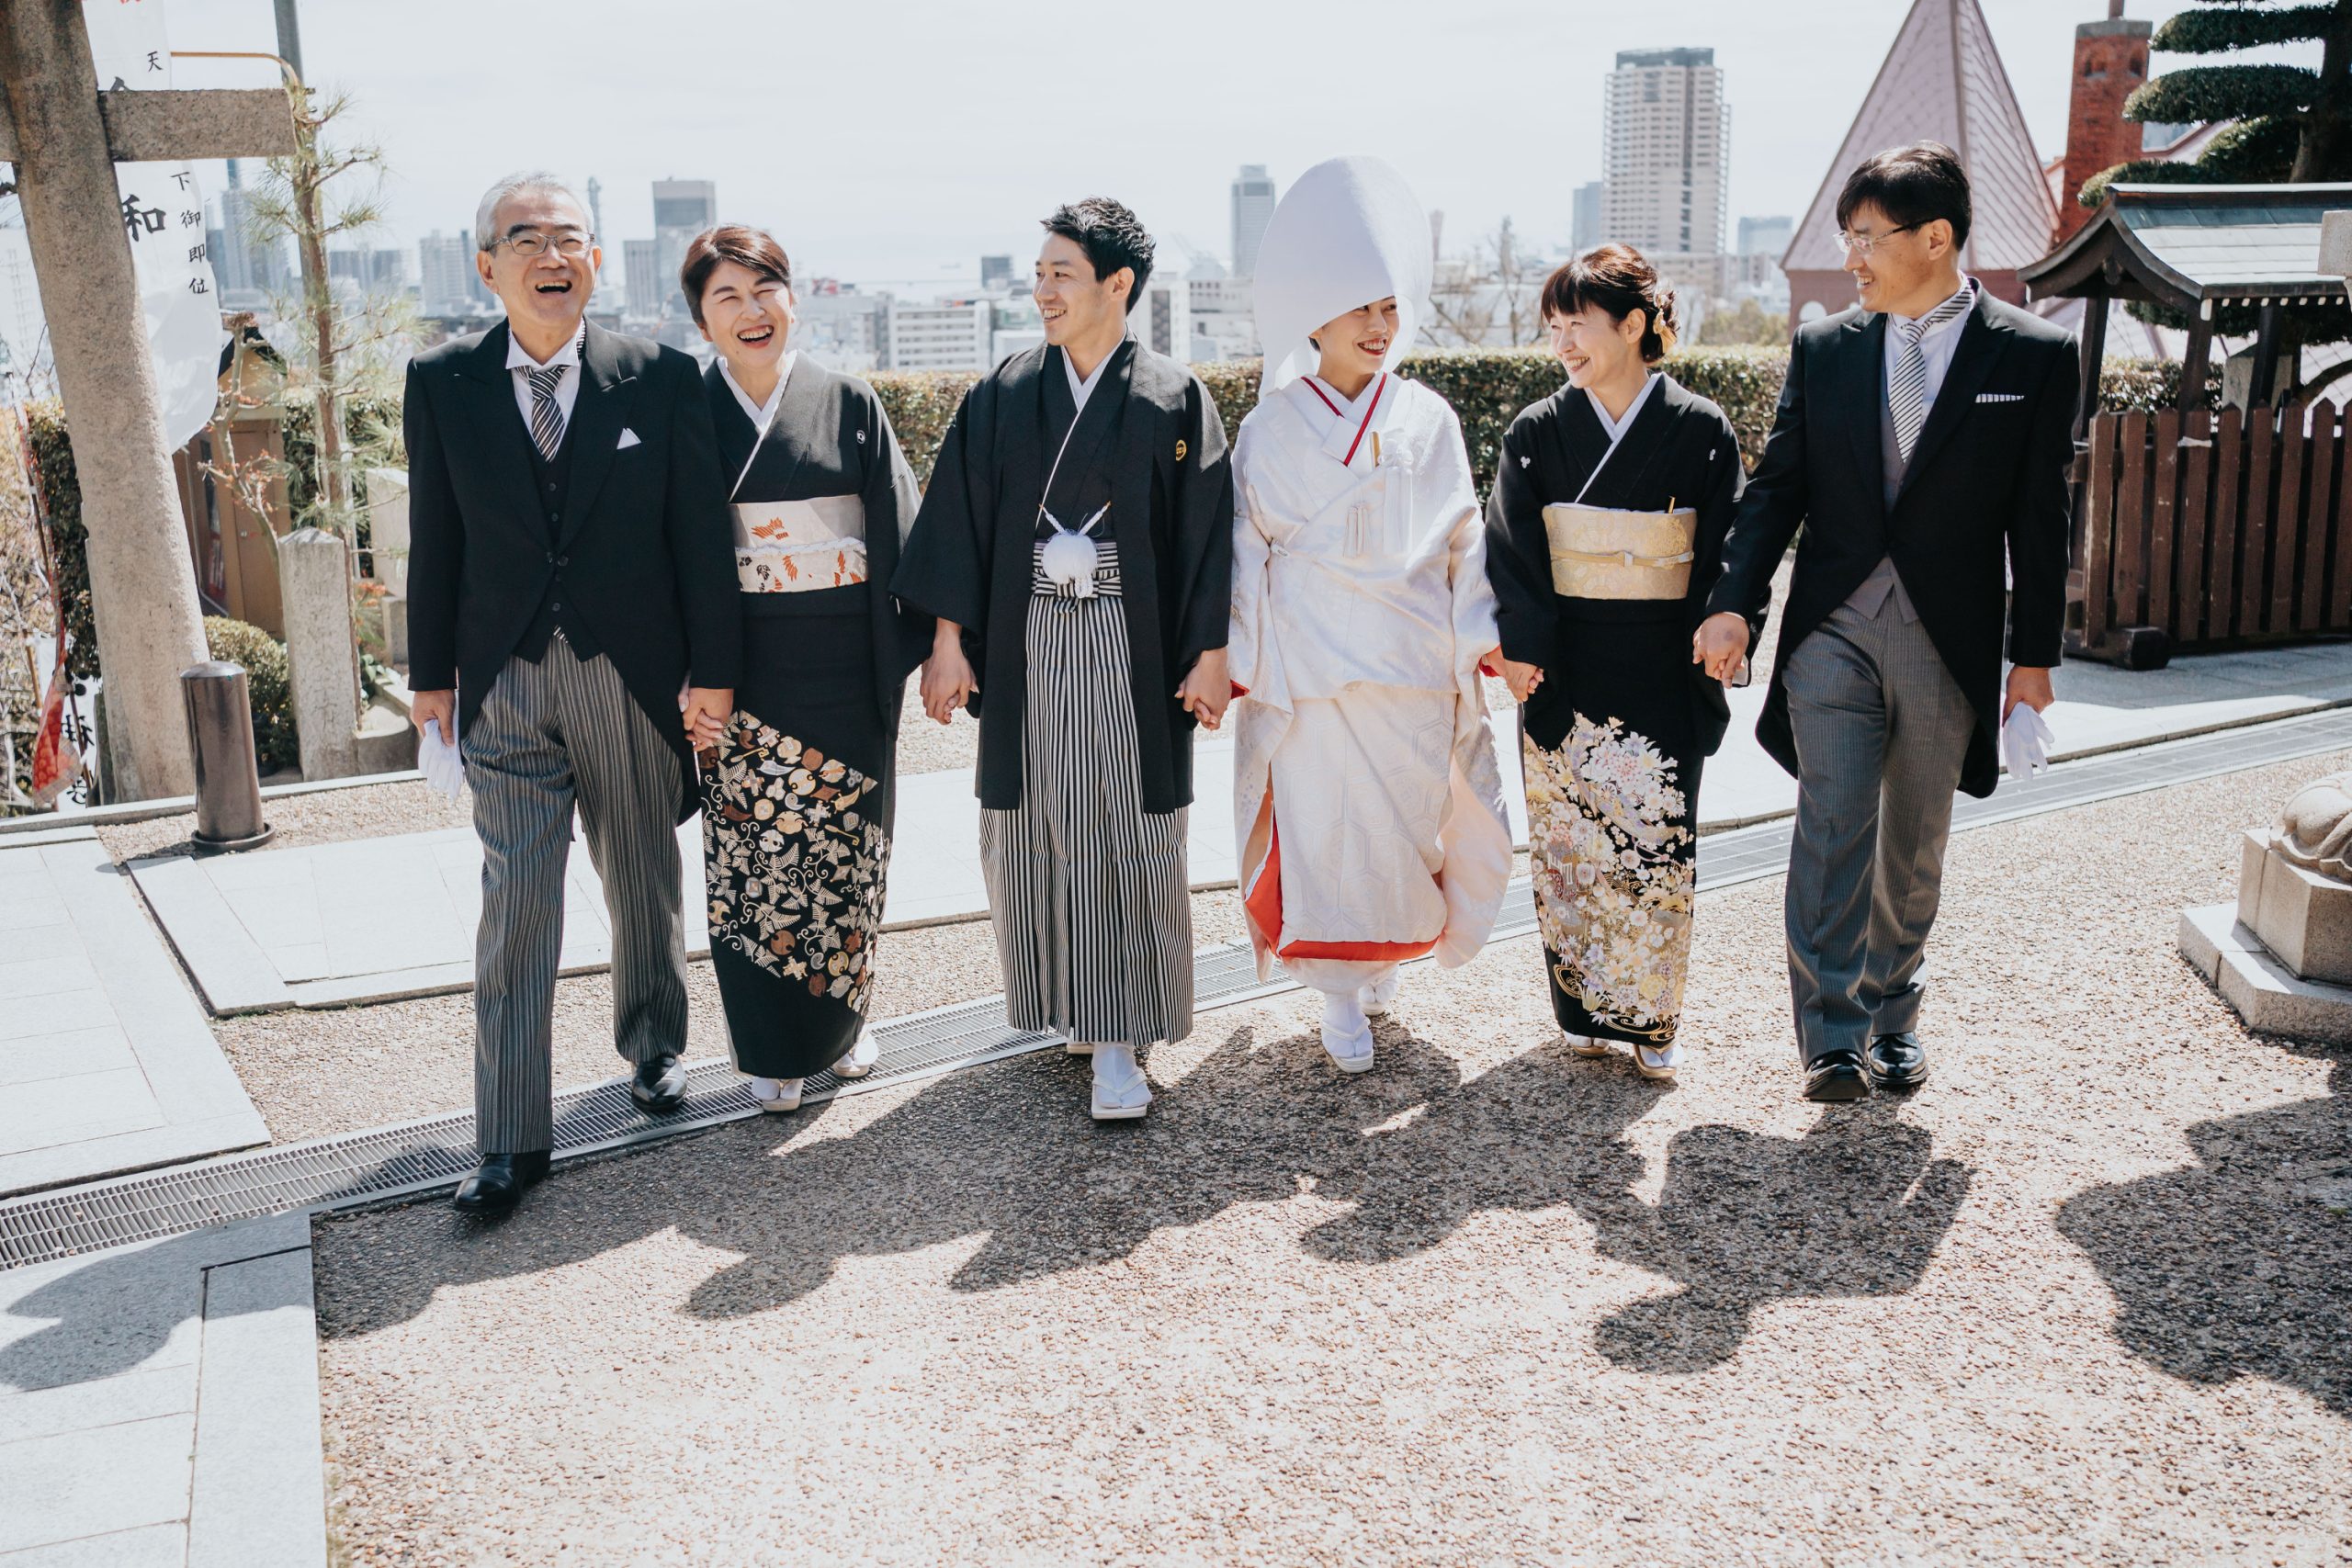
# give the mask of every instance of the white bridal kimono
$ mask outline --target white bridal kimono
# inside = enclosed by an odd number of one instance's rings
[[[1511,842],[1476,662],[1497,644],[1496,605],[1486,570],[1482,515],[1456,415],[1437,393],[1384,372],[1351,402],[1318,378],[1301,378],[1265,396],[1242,424],[1233,457],[1237,497],[1229,660],[1237,700],[1235,791],[1242,886],[1261,978],[1277,960],[1305,984],[1331,992],[1373,981],[1395,963],[1431,953],[1448,968],[1474,957],[1490,932],[1511,868]]]

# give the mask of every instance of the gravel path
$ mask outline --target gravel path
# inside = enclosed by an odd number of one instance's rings
[[[329,1221],[316,1230],[325,1429],[340,1548],[353,1563],[880,1562],[1205,1562],[2311,1563],[2352,1562],[2352,1125],[2344,1054],[2251,1038],[2172,949],[2178,908],[2229,896],[2235,829],[2343,755],[1981,830],[1955,840],[1929,1026],[1938,1077],[1910,1100],[1818,1109],[1796,1099],[1774,882],[1702,897],[1690,1023],[1696,1064],[1672,1090],[1554,1049],[1530,941],[1499,945],[1461,972],[1413,971],[1374,1074],[1341,1080],[1322,1063],[1303,997],[1217,1014],[1150,1064],[1163,1098],[1148,1122],[1106,1130],[1084,1119],[1082,1063],[1042,1055],[704,1135],[562,1174],[503,1225],[476,1229],[431,1206]]]

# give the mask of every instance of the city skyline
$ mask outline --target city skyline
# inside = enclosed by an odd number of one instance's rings
[[[1531,244],[1564,249],[1572,238],[1574,188],[1601,175],[1602,87],[1618,49],[1713,48],[1736,118],[1727,217],[1802,211],[1907,8],[1907,0],[1823,0],[1796,30],[1732,0],[1691,0],[1668,28],[1595,8],[1500,0],[1450,16],[1445,44],[1464,58],[1544,61],[1527,81],[1479,97],[1477,114],[1447,115],[1436,96],[1388,116],[1337,118],[1310,87],[1323,42],[1311,19],[1205,0],[1196,21],[1248,36],[1283,95],[1188,71],[1149,42],[1146,18],[1103,17],[1102,45],[1130,74],[1119,104],[1168,103],[1185,112],[1117,115],[1080,134],[1041,135],[1028,94],[924,93],[924,85],[1007,50],[996,24],[946,5],[904,5],[895,14],[888,92],[856,73],[816,64],[866,38],[871,15],[820,14],[796,19],[783,88],[803,122],[854,125],[854,132],[774,138],[774,86],[737,102],[713,82],[717,61],[691,45],[761,17],[751,5],[686,0],[661,30],[635,29],[618,1],[576,5],[577,39],[560,50],[571,85],[592,100],[609,86],[648,98],[628,116],[483,116],[512,77],[503,58],[549,58],[551,47],[523,15],[414,0],[395,31],[372,22],[381,13],[311,1],[304,13],[304,48],[312,80],[355,95],[354,130],[382,144],[391,166],[385,244],[412,253],[421,236],[466,225],[481,188],[513,166],[546,164],[580,186],[600,182],[607,256],[653,233],[650,183],[683,170],[718,184],[720,218],[775,227],[793,252],[797,272],[876,286],[956,288],[970,282],[981,254],[1033,254],[1036,220],[1058,201],[1100,189],[1134,205],[1176,265],[1187,251],[1227,256],[1231,177],[1240,164],[1262,164],[1278,186],[1334,152],[1371,151],[1398,164],[1429,207],[1445,211],[1450,248],[1492,231],[1506,214]],[[2105,11],[2096,0],[1983,0],[2037,142],[2047,153],[2063,142],[2072,28]],[[268,49],[270,8],[255,0],[175,0],[175,49]],[[253,65],[187,62],[191,86],[252,80]],[[1420,13],[1374,3],[1369,19],[1408,41]],[[895,92],[910,103],[954,104],[928,115],[888,112]],[[2182,6],[2134,2],[2129,13],[2158,19]]]

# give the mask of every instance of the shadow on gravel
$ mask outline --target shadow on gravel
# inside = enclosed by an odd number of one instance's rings
[[[1623,1137],[1665,1092],[1623,1064],[1577,1064],[1552,1047],[1534,1049],[1465,1085],[1453,1058],[1396,1026],[1382,1025],[1380,1071],[1342,1080],[1309,1032],[1266,1041],[1236,1029],[1140,1122],[1099,1126],[1087,1118],[1087,1063],[1044,1054],[944,1077],[853,1135],[830,1137],[807,1115],[740,1124],[559,1176],[494,1229],[441,1215],[337,1241],[345,1224],[381,1226],[380,1218],[327,1223],[318,1231],[321,1331],[329,1337],[362,1334],[414,1317],[440,1289],[563,1267],[669,1230],[739,1258],[694,1286],[684,1309],[707,1320],[750,1315],[820,1290],[842,1262],[983,1238],[948,1281],[957,1291],[989,1291],[1131,1255],[1159,1230],[1195,1226],[1237,1205],[1287,1201],[1303,1190],[1353,1209],[1307,1233],[1306,1249],[1333,1262],[1382,1263],[1435,1247],[1480,1211],[1571,1207],[1597,1228],[1601,1250],[1679,1285],[1599,1324],[1598,1346],[1619,1363],[1655,1373],[1703,1369],[1736,1353],[1757,1307],[1785,1299],[1900,1293],[1916,1284],[1964,1196],[1969,1178],[1886,1100],[1829,1111],[1797,1140],[1701,1126],[1673,1139],[1660,1201],[1636,1200],[1643,1163]]]
[[[1370,1139],[1357,1212],[1308,1233],[1308,1247],[1330,1259],[1396,1258],[1435,1245],[1476,1210],[1570,1206],[1594,1225],[1601,1253],[1678,1282],[1680,1291],[1634,1303],[1597,1325],[1596,1347],[1612,1360],[1640,1371],[1679,1374],[1719,1364],[1738,1350],[1756,1308],[1779,1300],[1905,1293],[1918,1282],[1964,1197],[1970,1178],[1960,1162],[1932,1158],[1930,1134],[1899,1120],[1899,1101],[1884,1097],[1826,1111],[1801,1139],[1774,1138],[1717,1124],[1691,1128],[1670,1140],[1662,1193],[1654,1204],[1634,1196],[1643,1163],[1621,1138],[1657,1099],[1661,1089],[1625,1069],[1574,1065],[1549,1050],[1532,1053],[1432,1100],[1426,1117]],[[1560,1104],[1562,1074],[1575,1074],[1575,1098]]]
[[[2197,1383],[2218,1384],[2251,1375],[2303,1392],[2341,1417],[2352,1418],[2352,1113],[2344,1094],[2352,1062],[2323,1047],[2288,1047],[2335,1057],[2327,1097],[2195,1124],[2187,1131],[2196,1163],[2169,1172],[2082,1191],[2061,1205],[2058,1229],[2087,1254],[2118,1300],[2115,1336],[2129,1351],[2167,1374]]]

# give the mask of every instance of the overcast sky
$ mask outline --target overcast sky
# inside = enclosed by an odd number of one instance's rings
[[[1445,220],[1450,250],[1509,216],[1538,245],[1567,242],[1574,186],[1600,175],[1600,85],[1620,48],[1713,46],[1734,114],[1730,217],[1803,212],[1905,13],[1909,0],[1687,0],[1629,6],[1622,0],[1357,0],[1344,7],[1273,0],[1191,0],[1145,6],[1096,3],[1046,9],[913,0],[797,6],[745,0],[303,0],[302,39],[310,80],[353,95],[353,124],[385,150],[392,243],[469,224],[478,192],[503,171],[531,164],[603,185],[604,235],[616,263],[620,238],[650,236],[650,180],[669,175],[716,179],[722,218],[772,226],[805,276],[952,283],[975,276],[982,251],[1033,255],[1038,218],[1060,199],[1102,191],[1129,202],[1181,265],[1180,242],[1226,258],[1227,183],[1240,163],[1264,163],[1281,185],[1322,157],[1363,151],[1390,159]],[[2106,15],[2106,0],[1982,0],[2037,144],[2047,156],[2063,147],[2073,26]],[[267,50],[274,37],[269,0],[171,0],[174,49]],[[249,85],[264,80],[252,65],[182,62],[180,86]],[[2159,20],[2180,4],[2132,0],[2128,14]]]

